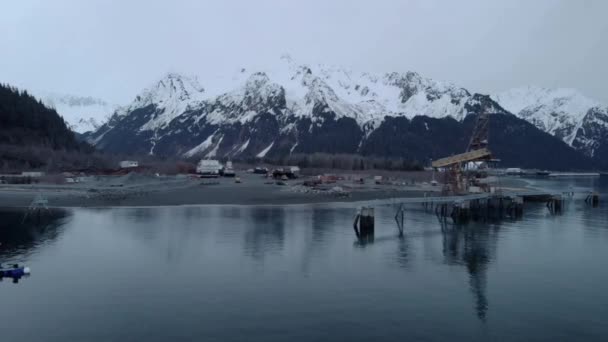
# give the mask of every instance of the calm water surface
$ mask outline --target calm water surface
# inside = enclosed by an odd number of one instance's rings
[[[0,210],[0,261],[25,263],[32,268],[32,275],[15,283],[5,278],[0,284],[0,341],[318,341],[322,340],[375,341],[415,340],[426,341],[466,340],[523,341],[608,341],[608,204],[606,178],[591,180],[537,181],[543,186],[580,191],[602,188],[604,201],[598,209],[586,206],[581,198],[568,202],[563,216],[551,216],[543,204],[526,204],[524,219],[493,224],[441,225],[435,217],[413,206],[406,214],[406,235],[400,239],[394,221],[395,206],[376,206],[376,235],[374,243],[358,244],[352,229],[354,206],[235,207],[223,206],[128,209],[72,209],[44,224],[22,224],[19,214]]]

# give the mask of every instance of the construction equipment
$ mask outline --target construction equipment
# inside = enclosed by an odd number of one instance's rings
[[[467,152],[477,150],[484,149],[488,147],[489,135],[489,113],[483,112],[477,116],[476,122],[467,148]]]
[[[436,169],[444,169],[445,173],[445,177],[443,193],[449,195],[449,194],[456,195],[466,193],[469,181],[463,174],[462,170],[468,163],[492,160],[492,154],[488,148],[489,134],[489,114],[485,112],[478,115],[466,152],[459,154],[439,159],[432,162],[432,167]]]

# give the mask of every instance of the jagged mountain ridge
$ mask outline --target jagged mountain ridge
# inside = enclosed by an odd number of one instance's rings
[[[460,120],[466,116],[465,102],[472,97],[465,89],[424,78],[413,72],[403,74],[393,73],[382,75],[367,73],[355,73],[346,69],[321,66],[319,75],[314,75],[310,67],[297,65],[287,57],[283,57],[283,68],[265,72],[249,72],[243,69],[232,78],[233,83],[225,90],[206,91],[195,79],[174,74],[169,74],[137,97],[133,103],[116,111],[102,132],[113,126],[128,113],[154,104],[155,109],[146,122],[141,125],[140,132],[165,130],[174,118],[188,112],[209,110],[205,115],[206,121],[212,124],[245,123],[260,116],[260,109],[277,97],[284,97],[284,104],[279,104],[279,113],[289,121],[288,117],[308,118],[315,122],[323,120],[323,116],[315,115],[315,104],[323,104],[338,118],[352,118],[365,130],[370,129],[386,115],[412,117],[418,115],[437,117],[452,116]],[[174,81],[185,85],[187,89],[173,86]],[[182,89],[182,94],[174,89]],[[200,122],[200,114],[195,121]],[[187,115],[178,120],[184,121]]]
[[[293,153],[319,152],[406,156],[422,161],[462,151],[463,147],[453,143],[462,137],[461,128],[467,115],[483,112],[508,116],[513,116],[487,96],[471,93],[450,83],[440,82],[425,78],[414,72],[381,74],[358,72],[336,67],[298,65],[285,56],[275,69],[262,72],[241,69],[226,82],[206,81],[203,88],[196,79],[170,74],[136,97],[133,103],[116,111],[108,122],[86,138],[91,142],[104,150],[126,153],[145,153],[189,157],[227,157],[231,158],[264,157],[278,157]],[[456,132],[443,131],[447,145],[434,149],[421,145],[421,141],[410,141],[407,148],[391,145],[392,137],[379,134],[395,117],[413,123],[415,118],[420,116],[452,122],[447,118],[456,119],[452,127]],[[516,117],[506,119],[510,124],[518,125]],[[428,154],[423,156],[412,149],[418,149]],[[430,130],[429,123],[425,122],[424,130]],[[530,124],[524,130],[536,130]],[[402,132],[397,130],[391,133],[399,136]]]
[[[518,116],[532,123],[540,129],[561,139],[569,145],[591,157],[600,161],[608,160],[608,107],[597,101],[589,98],[574,89],[551,89],[529,86],[527,87],[515,88],[504,92],[492,95],[493,99],[506,109]]]

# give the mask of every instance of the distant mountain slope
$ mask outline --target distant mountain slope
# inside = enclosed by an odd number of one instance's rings
[[[372,133],[363,149],[363,154],[375,154],[374,151],[384,150],[387,157],[401,157],[411,160],[426,161],[463,152],[466,148],[475,122],[475,115],[470,115],[462,121],[458,121],[450,117],[437,119],[424,116],[415,117],[411,120],[403,117],[388,117],[379,128]],[[490,149],[499,160],[502,167],[519,167],[535,169],[568,170],[585,170],[594,168],[595,164],[591,159],[576,151],[554,137],[539,130],[533,125],[510,114],[493,114],[490,120]]]
[[[118,109],[109,120],[96,131],[86,135],[87,140],[106,151],[126,153],[145,153],[166,156],[209,158],[225,157],[230,158],[279,157],[297,153],[352,153],[380,156],[406,156],[420,162],[464,151],[466,117],[484,112],[503,118],[495,120],[506,126],[497,127],[491,138],[506,146],[496,145],[496,150],[507,157],[502,160],[509,165],[534,165],[544,169],[553,164],[558,168],[590,168],[592,163],[557,139],[516,118],[488,96],[475,94],[453,84],[425,78],[414,72],[379,74],[353,71],[340,67],[298,65],[286,56],[272,70],[258,71],[240,70],[231,77],[215,80],[210,78],[200,85],[197,79],[170,73],[144,91],[129,105]],[[547,151],[532,154],[536,145],[571,156],[581,162],[575,166],[560,158],[554,163],[546,162]],[[504,132],[512,132],[514,141],[496,138]],[[540,139],[543,143],[535,145],[534,139]],[[426,119],[444,119],[437,122]]]
[[[574,89],[551,89],[536,87],[523,87],[509,90],[505,92],[492,95],[493,99],[506,109],[520,117],[532,123],[540,129],[561,139],[569,145],[602,163],[607,166],[608,163],[604,163],[608,158],[608,107],[583,95]]]
[[[64,118],[70,129],[78,133],[83,133],[97,130],[118,107],[98,98],[45,92],[34,92],[34,95],[42,101],[46,106],[54,109]]]
[[[35,167],[46,165],[52,156],[50,151],[60,151],[68,153],[88,153],[92,151],[92,147],[88,144],[77,141],[73,133],[67,126],[64,120],[54,110],[47,107],[41,102],[26,92],[4,85],[0,85],[0,169],[7,169],[18,166]]]

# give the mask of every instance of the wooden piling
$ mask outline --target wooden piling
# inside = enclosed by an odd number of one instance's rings
[[[597,192],[591,192],[587,197],[585,200],[586,203],[590,204],[594,207],[598,207],[599,205],[599,193]]]
[[[549,201],[548,200],[547,206],[551,214],[558,215],[562,214],[563,204],[563,200],[561,195],[553,195]]]
[[[374,226],[375,222],[374,221],[374,208],[363,207],[361,210],[360,224],[359,231],[362,236],[372,235],[373,237],[375,227]]]
[[[359,212],[356,216],[353,226],[357,237],[361,242],[373,242],[374,238],[374,208],[362,207]]]
[[[515,217],[517,218],[521,218],[523,215],[523,207],[524,201],[523,197],[519,196],[517,196],[513,198],[514,214]]]
[[[597,207],[599,204],[599,193],[595,192],[592,195],[592,205],[593,207]]]
[[[399,235],[402,236],[404,232],[404,218],[405,210],[403,206],[403,204],[401,204],[395,216],[396,223],[399,231]]]

